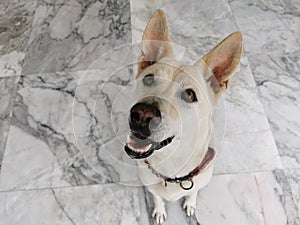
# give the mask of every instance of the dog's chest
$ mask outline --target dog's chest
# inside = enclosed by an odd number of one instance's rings
[[[207,185],[212,176],[213,166],[210,166],[207,170],[194,177],[193,180],[194,185],[192,189],[188,190],[183,190],[179,183],[167,183],[167,186],[165,186],[165,182],[162,179],[158,178],[148,170],[140,171],[140,177],[142,181],[147,187],[151,193],[161,196],[163,198],[168,201],[176,201],[181,198],[190,194],[197,191]]]
[[[160,182],[154,189],[155,189],[154,191],[166,200],[169,201],[173,202],[185,196],[189,195],[197,189],[194,187],[190,190],[183,190],[180,186],[179,184],[173,183],[168,183],[166,188],[164,182]],[[148,186],[149,190],[151,189]]]

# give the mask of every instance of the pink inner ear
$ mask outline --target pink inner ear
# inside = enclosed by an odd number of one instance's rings
[[[147,40],[169,41],[169,36],[168,27],[165,15],[164,14],[161,10],[157,10],[152,16],[149,21],[145,30],[142,41]]]
[[[142,55],[139,59],[139,63],[138,70],[139,68],[139,73],[146,68],[156,62],[160,59],[164,57],[172,55],[173,53],[172,47],[170,41],[168,27],[166,17],[162,10],[157,10],[151,17],[144,32],[142,40],[143,41],[142,48]]]
[[[219,83],[219,86],[222,87],[226,86],[230,77],[235,70],[239,63],[241,57],[242,47],[242,36],[240,32],[235,32],[227,37],[205,56],[203,58],[204,62],[210,67],[216,79]]]
[[[227,80],[231,70],[232,70],[232,66],[234,59],[234,54],[219,54],[217,58],[213,59],[216,61],[212,63],[215,65],[217,65],[213,68],[213,72],[216,78],[220,84],[224,81],[226,81]]]

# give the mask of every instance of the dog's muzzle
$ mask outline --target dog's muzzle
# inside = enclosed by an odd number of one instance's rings
[[[146,158],[150,156],[154,151],[162,148],[171,143],[174,137],[174,136],[167,138],[160,142],[156,142],[150,139],[151,134],[151,130],[157,127],[161,122],[161,112],[155,104],[141,103],[137,103],[131,108],[130,113],[129,124],[131,131],[131,135],[129,135],[127,139],[127,143],[125,146],[125,150],[128,155],[132,158],[137,159]]]

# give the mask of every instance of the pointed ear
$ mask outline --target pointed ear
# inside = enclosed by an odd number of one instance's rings
[[[206,77],[206,80],[210,82],[210,84],[215,92],[224,92],[228,87],[230,78],[237,67],[239,65],[242,53],[242,34],[239,32],[235,32],[228,36],[213,49],[200,60],[195,64],[206,64],[211,70],[212,74],[210,73],[210,77]]]
[[[172,56],[173,52],[172,47],[170,42],[168,26],[165,14],[162,10],[157,10],[151,17],[147,25],[143,35],[142,44],[142,50],[140,58],[139,56],[138,72],[139,74],[147,67],[153,64],[163,57],[168,56]]]

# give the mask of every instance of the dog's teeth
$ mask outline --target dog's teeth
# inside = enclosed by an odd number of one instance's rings
[[[151,148],[152,144],[148,144],[150,145],[146,146],[145,151],[147,151]]]
[[[149,150],[150,150],[150,149],[152,146],[152,144],[150,144],[142,148],[135,148],[133,145],[132,147],[129,143],[129,147],[133,150],[140,153],[145,152]]]
[[[133,149],[137,152],[142,152],[142,150],[140,149]]]

